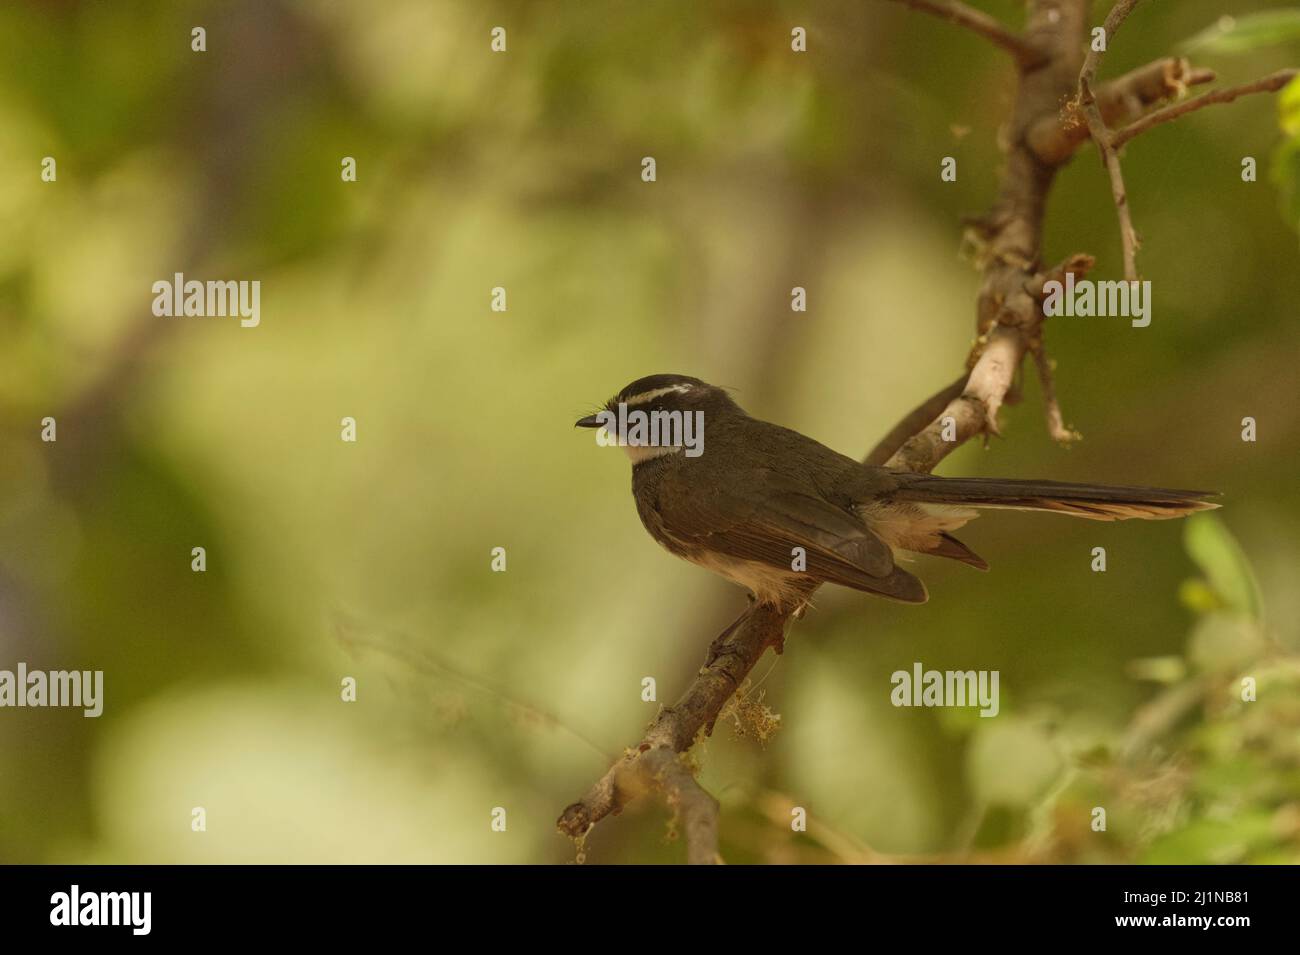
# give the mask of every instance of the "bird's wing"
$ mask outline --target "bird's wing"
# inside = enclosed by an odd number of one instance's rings
[[[927,598],[921,581],[895,566],[892,551],[861,520],[766,468],[750,470],[742,480],[748,493],[743,497],[724,485],[701,490],[697,481],[686,482],[677,474],[665,476],[658,509],[665,530],[685,543],[791,572],[795,546],[804,548],[807,572],[811,577],[912,602],[922,602]]]

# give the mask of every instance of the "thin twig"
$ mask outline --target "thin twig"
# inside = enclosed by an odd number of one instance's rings
[[[368,628],[377,636],[373,638],[366,636],[361,624],[341,611],[334,614],[334,628],[339,643],[350,652],[360,649],[374,650],[402,662],[415,671],[459,683],[487,696],[492,697],[546,726],[560,729],[585,745],[604,758],[609,758],[609,752],[592,738],[545,709],[510,693],[485,679],[461,669],[441,658],[427,647],[419,646],[406,635],[397,632]],[[380,634],[393,639],[386,641],[378,638]]]
[[[1038,370],[1045,416],[1049,433],[1053,440],[1065,445],[1081,439],[1082,435],[1071,427],[1065,425],[1055,390],[1054,367],[1046,351],[1045,346],[1040,339],[1030,349]]]
[[[1041,331],[1029,341],[1029,350],[1034,359],[1038,372],[1046,422],[1049,434],[1057,442],[1066,445],[1081,439],[1082,435],[1064,423],[1064,419],[1056,393],[1054,376],[1055,366],[1048,355]],[[1069,275],[1077,279],[1085,277],[1095,264],[1095,258],[1085,254],[1074,254],[1046,273],[1034,276],[1026,284],[1026,291],[1040,304],[1046,297],[1046,285],[1051,282],[1063,283]]]
[[[1095,257],[1084,253],[1075,253],[1047,272],[1034,275],[1025,282],[1025,289],[1035,300],[1042,301],[1047,295],[1046,285],[1050,282],[1065,282],[1068,276],[1072,275],[1077,280],[1085,277],[1095,265]]]
[[[1132,221],[1120,162],[1109,131],[1102,117],[1093,92],[1093,85],[1102,52],[1092,47],[1086,57],[1079,78],[1078,104],[1085,117],[1090,133],[1102,156],[1111,183],[1112,199],[1116,208],[1120,226],[1126,281],[1138,281],[1136,256],[1139,243]],[[1106,48],[1112,42],[1121,25],[1141,0],[1118,0],[1103,23]]]
[[[1276,72],[1253,82],[1233,87],[1210,91],[1196,97],[1157,110],[1113,133],[1110,138],[1111,147],[1118,149],[1137,136],[1155,126],[1172,121],[1210,105],[1231,103],[1241,96],[1255,93],[1279,91],[1300,74],[1300,70],[1292,68]]]
[[[1022,67],[1031,67],[1040,63],[1045,59],[1044,53],[1022,36],[1011,30],[996,19],[957,0],[892,0],[941,18],[970,30],[988,40],[1000,48],[1011,53]]]
[[[1211,82],[1216,78],[1213,70],[1193,66],[1186,58],[1164,57],[1097,86],[1095,96],[1102,117],[1108,128],[1118,128],[1139,118],[1150,108],[1182,97],[1189,88]],[[1049,114],[1034,123],[1027,135],[1029,145],[1041,161],[1054,165],[1062,164],[1090,138],[1090,130],[1075,101],[1056,113]]]

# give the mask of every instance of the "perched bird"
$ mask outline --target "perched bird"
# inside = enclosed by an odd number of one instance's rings
[[[577,428],[603,428],[602,443],[620,443],[633,462],[632,488],[639,516],[650,535],[670,552],[717,573],[749,590],[755,600],[787,612],[800,610],[817,587],[825,581],[913,604],[927,601],[926,587],[916,576],[896,565],[901,551],[950,558],[985,571],[989,565],[951,534],[987,507],[1056,512],[1097,520],[1167,519],[1214,507],[1212,492],[991,478],[947,478],[863,464],[795,431],[750,417],[723,389],[686,375],[661,374],[641,378],[624,387],[600,412],[576,421]]]

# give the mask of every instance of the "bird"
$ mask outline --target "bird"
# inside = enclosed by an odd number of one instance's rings
[[[600,443],[621,445],[632,462],[632,490],[639,517],[651,537],[671,553],[745,587],[753,603],[800,616],[815,589],[826,582],[914,605],[928,600],[927,588],[918,576],[898,565],[918,554],[946,558],[986,571],[990,565],[952,534],[987,508],[1051,512],[1102,521],[1174,518],[1218,506],[1215,492],[1036,480],[941,476],[861,463],[797,431],[749,416],[724,389],[685,374],[655,374],[632,381],[595,413],[577,420],[575,427],[596,429]]]

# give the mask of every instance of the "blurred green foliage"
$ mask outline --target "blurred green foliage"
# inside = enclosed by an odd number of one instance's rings
[[[1239,16],[1226,13],[1216,21],[1179,46],[1179,51],[1185,54],[1234,54],[1251,52],[1261,47],[1300,39],[1300,7],[1293,7],[1249,13]]]
[[[552,823],[693,674],[707,644],[744,602],[738,590],[660,552],[636,522],[625,461],[573,432],[571,421],[636,376],[675,370],[733,387],[745,408],[858,454],[962,366],[973,332],[977,274],[958,256],[961,219],[991,204],[1012,77],[1003,56],[963,31],[892,4],[779,0],[586,4],[391,0],[379,5],[311,0],[16,1],[0,6],[0,662],[106,670],[106,713],[0,710],[0,861],[573,861]],[[986,516],[963,537],[994,566],[989,576],[940,561],[917,562],[933,596],[924,608],[901,607],[828,588],[699,754],[702,782],[721,799],[728,861],[841,861],[889,858],[1296,862],[1300,506],[1295,487],[1300,282],[1295,235],[1276,213],[1279,189],[1240,181],[1241,159],[1281,149],[1275,99],[1258,95],[1151,130],[1126,148],[1125,175],[1157,306],[1152,326],[1064,319],[1048,330],[1064,412],[1087,439],[1067,453],[1046,438],[1035,388],[1003,412],[1004,440],[961,448],[943,472],[1217,488],[1223,522],[1107,525],[1012,513]],[[1101,278],[1119,274],[1119,241],[1104,171],[1087,150],[1057,177],[1044,254],[1096,253]],[[150,283],[173,274],[262,281],[262,325],[153,318]],[[1001,671],[1002,714],[892,708],[889,674],[912,666]],[[1171,51],[1226,12],[1221,0],[1144,6],[1104,61],[1110,77]],[[591,862],[678,860],[663,807],[647,801],[602,824],[582,850]],[[1239,56],[1212,45],[1193,55],[1227,86],[1298,62],[1289,40]],[[1019,0],[987,0],[981,7],[1015,23]],[[808,27],[809,53],[789,52],[791,25]],[[508,26],[509,53],[490,53],[489,29]],[[809,312],[789,312],[793,285],[809,289]],[[789,832],[793,805],[809,809],[808,833]],[[358,443],[338,441],[342,416],[358,419]],[[958,182],[939,183],[943,155],[958,158]],[[658,158],[659,182],[639,181],[642,156]],[[340,182],[341,157],[357,157],[359,181]],[[509,289],[507,313],[488,309],[493,286]],[[58,418],[58,443],[38,440],[45,415]],[[190,52],[192,26],[207,27],[208,52]],[[57,183],[39,180],[41,157],[57,157]],[[342,677],[358,679],[357,703],[339,701]],[[190,572],[194,545],[208,548],[208,572]],[[190,832],[192,807],[207,808],[208,832]],[[1242,417],[1258,419],[1259,441],[1240,440]],[[1108,572],[1090,571],[1094,546],[1107,547]],[[1256,678],[1258,701],[1239,702],[1244,675]],[[508,549],[508,572],[490,572],[495,546]],[[645,675],[658,680],[658,702],[639,697]],[[489,829],[496,806],[509,810],[505,834]],[[1107,808],[1107,831],[1090,830],[1094,806]]]
[[[1270,178],[1278,189],[1282,215],[1300,231],[1300,76],[1296,76],[1279,94],[1279,106],[1280,122],[1284,137],[1274,151]]]
[[[1300,7],[1269,10],[1237,16],[1225,15],[1181,45],[1180,50],[1187,55],[1206,54],[1233,55],[1249,54],[1266,47],[1300,41]],[[1300,232],[1300,76],[1296,76],[1278,95],[1280,124],[1284,137],[1273,151],[1270,178],[1278,189],[1282,214],[1296,230]]]

